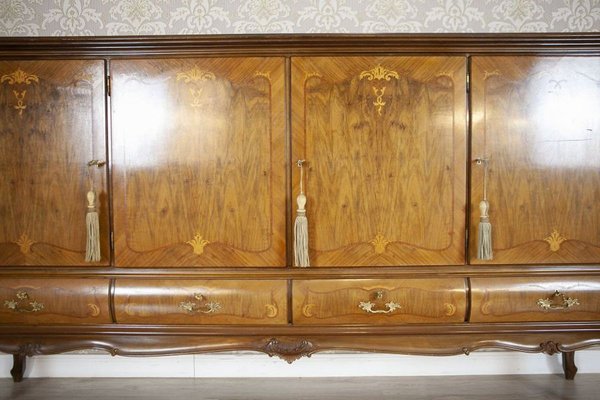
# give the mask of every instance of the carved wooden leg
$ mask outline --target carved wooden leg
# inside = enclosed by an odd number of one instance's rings
[[[578,370],[575,364],[575,352],[574,351],[570,352],[562,352],[562,360],[564,373],[567,380],[573,380]]]
[[[21,382],[26,368],[26,355],[20,354],[13,354],[13,367],[10,372],[13,378],[13,382]]]

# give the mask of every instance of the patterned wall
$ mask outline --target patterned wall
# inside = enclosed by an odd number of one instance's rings
[[[600,31],[600,0],[344,0],[243,0],[239,1],[227,0],[0,0],[0,36],[101,35],[128,35],[241,33],[374,32],[455,32]]]

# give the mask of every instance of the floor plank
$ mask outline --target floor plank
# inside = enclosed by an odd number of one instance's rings
[[[0,399],[31,400],[36,399],[53,400],[78,399],[85,400],[116,399],[127,400],[182,399],[215,400],[335,400],[339,399],[350,400],[427,399],[450,400],[471,400],[475,399],[512,400],[517,399],[540,400],[566,399],[571,400],[600,400],[600,374],[580,374],[572,381],[566,381],[561,375],[539,375],[435,377],[339,378],[306,378],[230,379],[226,378],[212,379],[147,379],[103,379],[74,378],[64,379],[26,379],[18,385],[7,379],[0,380]]]

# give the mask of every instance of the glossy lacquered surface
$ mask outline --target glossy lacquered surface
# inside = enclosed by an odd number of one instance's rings
[[[453,323],[464,322],[466,309],[466,283],[464,279],[396,279],[376,280],[372,279],[352,280],[294,280],[293,285],[293,324],[393,324],[416,323]]]
[[[466,115],[466,58],[462,57],[300,57],[292,59],[292,158],[307,160],[305,191],[308,199],[307,213],[310,224],[309,249],[312,266],[378,266],[436,264],[464,264]],[[295,167],[293,176],[294,194],[298,191],[299,173]]]
[[[600,259],[600,209],[597,204],[600,197],[600,95],[600,57],[573,57],[477,56],[472,58],[472,113],[473,121],[472,158],[489,158],[489,175],[487,193],[490,206],[490,220],[493,226],[494,259],[488,263],[508,264],[563,263],[597,263]],[[483,195],[483,168],[473,164],[471,188],[471,263],[478,264],[476,244],[479,215],[478,205]]]
[[[151,325],[160,324],[283,324],[287,323],[287,281],[283,280],[160,280],[127,279],[116,280],[115,295],[115,315],[118,323],[147,324]]]
[[[472,301],[470,322],[517,322],[540,321],[596,321],[600,319],[600,278],[596,276],[589,276],[575,277],[564,276],[560,277],[545,277],[533,278],[523,277],[501,278],[471,278]]]
[[[408,35],[360,36],[286,35],[126,38],[0,38],[0,170],[5,179],[0,186],[0,275],[4,283],[0,305],[0,351],[13,354],[15,380],[23,374],[26,356],[94,348],[122,355],[149,355],[254,350],[291,361],[321,351],[353,350],[453,356],[491,347],[535,353],[564,353],[569,377],[574,371],[572,352],[600,344],[599,290],[600,260],[598,129],[600,35]],[[94,169],[101,213],[102,266],[84,264],[86,163],[108,152],[106,169]],[[292,268],[295,198],[299,191],[298,159],[304,159],[311,268]],[[483,195],[483,171],[474,158],[488,158],[488,191],[495,258],[486,265],[475,259],[479,204]]]
[[[0,265],[84,265],[86,242],[86,195],[93,183],[96,192],[99,215],[102,259],[98,264],[105,265],[109,263],[109,202],[106,181],[106,169],[89,169],[86,164],[93,159],[106,160],[105,129],[105,95],[104,62],[100,60],[0,61],[0,168],[2,179],[0,186]]]
[[[109,279],[1,279],[0,284],[0,324],[50,325],[59,324],[112,324],[109,308]]]
[[[181,59],[117,60],[111,62],[112,90],[112,125],[114,166],[115,256],[117,266],[168,266],[285,266],[285,131],[284,60],[280,58],[214,58]]]

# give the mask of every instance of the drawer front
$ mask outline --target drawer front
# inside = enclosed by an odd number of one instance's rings
[[[471,279],[472,293],[472,308],[470,321],[475,322],[570,321],[600,320],[600,277],[587,277],[575,278],[553,277],[549,278],[475,278]]]
[[[260,324],[287,324],[287,280],[157,280],[117,279],[115,290],[115,315],[118,323],[147,324]]]
[[[464,322],[466,313],[466,287],[464,279],[404,279],[376,280],[363,279],[353,280],[299,280],[293,282],[293,322],[300,325],[313,324],[393,324],[416,323],[453,323]]]
[[[112,323],[109,308],[109,279],[1,279],[0,284],[0,323],[5,324],[49,325],[56,324],[93,324]]]

